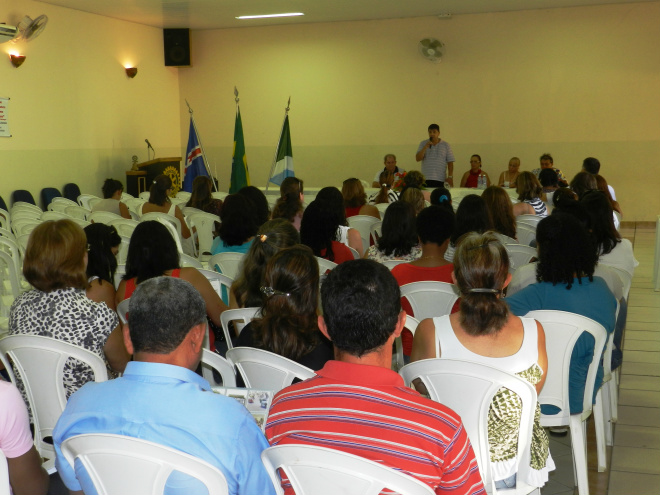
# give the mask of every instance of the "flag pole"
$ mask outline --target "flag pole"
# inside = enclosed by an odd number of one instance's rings
[[[277,162],[277,156],[278,152],[281,142],[282,134],[288,113],[290,109],[290,102],[291,98],[290,95],[287,103],[287,107],[285,109],[285,114],[283,120],[282,128],[275,151],[275,152],[266,186],[266,191],[267,193],[270,184],[270,180],[272,177],[273,172]]]
[[[208,175],[212,177],[209,164],[208,163],[202,142],[197,129],[192,109],[187,100],[188,99],[184,99],[188,109],[196,136],[201,150],[204,164]],[[216,180],[212,180],[215,191],[217,192],[216,179],[218,178],[214,177]]]

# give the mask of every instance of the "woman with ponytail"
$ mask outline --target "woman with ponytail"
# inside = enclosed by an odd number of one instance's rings
[[[297,231],[300,231],[300,226],[304,209],[303,204],[304,197],[303,188],[303,181],[295,177],[287,177],[282,182],[280,186],[281,197],[277,201],[272,213],[272,219],[284,218],[293,224]]]
[[[334,357],[332,345],[322,334],[318,328],[318,318],[317,311],[319,291],[319,272],[318,263],[309,247],[298,245],[278,252],[268,261],[261,290],[265,298],[261,310],[262,317],[254,320],[243,328],[236,342],[236,346],[254,347],[275,353],[297,362],[314,370],[318,370]]]
[[[453,279],[461,295],[460,311],[451,315],[423,320],[417,328],[413,342],[412,361],[430,358],[458,359],[490,365],[517,375],[531,383],[539,393],[544,385],[547,369],[547,359],[544,330],[540,323],[530,318],[519,318],[510,313],[502,297],[502,291],[510,281],[508,256],[504,247],[493,234],[472,232],[465,235],[456,246]],[[515,458],[521,410],[519,399],[509,390],[501,388],[491,405],[489,415],[489,435],[491,460],[496,488],[514,487],[517,477]],[[548,438],[539,422],[540,414],[537,403],[536,419],[533,430],[530,467],[520,474],[521,479],[532,486],[541,487],[547,482],[549,472],[555,468],[550,456]]]

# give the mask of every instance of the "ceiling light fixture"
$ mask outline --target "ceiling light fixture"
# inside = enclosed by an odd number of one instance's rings
[[[297,13],[285,13],[275,14],[259,15],[239,16],[235,18],[237,19],[251,19],[264,18],[283,17],[302,16],[305,14],[300,12],[295,12]]]

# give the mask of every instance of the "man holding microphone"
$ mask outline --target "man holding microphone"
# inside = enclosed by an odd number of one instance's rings
[[[429,139],[421,141],[416,154],[416,161],[422,162],[421,172],[426,177],[426,186],[430,188],[443,187],[446,183],[453,187],[453,166],[455,158],[450,146],[447,142],[440,139],[439,125],[435,124],[431,124],[428,128]]]

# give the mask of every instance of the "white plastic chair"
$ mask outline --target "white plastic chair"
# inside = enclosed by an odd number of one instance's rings
[[[72,218],[61,210],[49,210],[44,212],[43,212],[40,218],[41,222],[50,221],[55,221],[63,219],[68,219],[72,220]]]
[[[57,211],[64,212],[65,208],[69,206],[79,206],[78,203],[63,197],[55,197],[50,202],[47,209],[51,211]]]
[[[120,234],[121,241],[118,247],[117,260],[118,264],[125,264],[127,257],[130,244],[130,237],[125,236]]]
[[[226,356],[228,360],[236,366],[244,380],[245,386],[249,388],[272,390],[276,392],[289,385],[297,378],[303,380],[316,376],[314,371],[294,361],[274,353],[260,349],[245,347],[236,347],[228,349]]]
[[[243,253],[227,252],[223,252],[212,256],[209,260],[208,263],[209,270],[215,270],[235,280],[238,276],[240,271],[243,259],[245,255]]]
[[[220,316],[221,324],[229,350],[233,348],[232,341],[232,336],[229,330],[229,323],[232,321],[236,335],[239,335],[241,330],[258,315],[260,308],[256,307],[247,307],[249,308],[244,308],[225,310]]]
[[[510,265],[509,270],[512,274],[518,268],[531,262],[532,259],[538,255],[536,249],[524,244],[505,244],[504,246],[509,257]]]
[[[228,485],[225,477],[219,469],[201,459],[166,446],[140,439],[126,436],[96,433],[80,435],[66,439],[61,446],[64,458],[73,468],[76,458],[83,465],[99,495],[135,494],[146,495],[162,495],[165,489],[165,485],[171,473],[175,471],[188,475],[199,480],[205,485],[209,495],[228,495]]]
[[[132,198],[122,202],[124,202],[128,209],[132,216],[134,215],[138,218],[132,218],[135,220],[139,220],[142,205],[147,201],[139,198]]]
[[[354,248],[350,246],[347,246],[349,250],[352,254],[354,259],[361,259],[361,257],[358,251]],[[366,252],[366,248],[367,250],[369,246],[367,245],[365,249]],[[363,245],[364,247],[364,242]]]
[[[8,364],[10,360],[21,377],[33,416],[35,441],[35,445],[41,456],[50,459],[54,459],[54,450],[52,444],[44,442],[44,438],[51,436],[53,429],[67,402],[63,379],[64,365],[69,358],[74,358],[85,363],[92,369],[96,382],[107,381],[107,372],[104,360],[96,354],[81,347],[52,338],[33,335],[11,335],[0,340],[0,352],[3,362],[13,382],[16,382],[12,369]]]
[[[187,217],[194,214],[199,213],[207,213],[202,210],[197,208],[185,206],[180,207],[180,208],[183,214]]]
[[[229,195],[229,193],[227,192],[215,191],[211,194],[214,199],[218,199],[225,200],[223,199]]]
[[[193,237],[192,235],[187,239],[182,238],[181,223],[175,216],[160,212],[150,212],[143,214],[140,218],[140,222],[156,220],[165,225],[169,230],[174,232],[173,236],[175,239],[179,252],[191,256],[195,257],[195,251],[193,248]]]
[[[229,293],[233,279],[225,275],[218,272],[201,268],[197,270],[206,277],[209,281],[220,298],[227,304],[229,303]]]
[[[86,209],[91,211],[92,206],[90,204],[90,199],[95,199],[99,200],[103,199],[99,197],[91,194],[82,194],[78,196],[77,201],[80,206]]]
[[[523,214],[516,217],[516,224],[523,224],[527,225],[536,230],[538,224],[543,218],[537,215],[527,214]]]
[[[629,272],[617,267],[610,265],[602,264],[617,274],[621,280],[623,285],[623,296],[627,301],[632,282],[632,277]]]
[[[188,216],[191,226],[196,228],[197,237],[199,246],[199,257],[202,258],[202,255],[210,256],[211,248],[213,241],[213,232],[215,228],[215,222],[219,221],[219,216],[208,213],[202,212],[200,213],[195,213]]]
[[[402,340],[400,336],[395,339],[395,351],[393,357],[392,369],[396,371],[400,370],[405,364],[404,360],[403,347]],[[419,324],[419,320],[409,315],[406,315],[406,320],[404,328],[410,331],[414,337],[416,329]]]
[[[456,287],[452,284],[435,281],[423,281],[406,284],[400,287],[401,297],[406,297],[412,309],[415,318],[420,321],[426,318],[430,318],[450,314],[453,307],[459,296]]]
[[[21,220],[12,221],[12,229],[15,234],[17,238],[22,235],[30,234],[36,227],[42,223],[40,220],[26,219],[19,219]]]
[[[111,221],[124,218],[114,213],[103,211],[94,211],[89,214],[87,218],[90,222],[95,223],[101,223],[109,225]]]
[[[387,260],[379,262],[384,265],[390,270],[391,270],[396,266],[400,264],[407,263],[410,261],[402,260]]]
[[[593,391],[598,368],[607,338],[607,333],[603,326],[592,320],[583,316],[567,312],[550,310],[530,311],[525,317],[534,318],[542,324],[547,334],[553,337],[546,339],[548,362],[547,378],[539,397],[539,403],[557,407],[560,411],[554,415],[541,414],[541,426],[568,426],[570,430],[575,474],[579,495],[589,495],[586,447],[586,421],[592,412]],[[575,344],[583,331],[589,332],[595,338],[594,357],[588,370],[583,400],[583,409],[581,413],[570,414],[569,391],[569,374],[571,355]]]
[[[390,203],[380,203],[375,205],[379,211],[381,218],[383,218],[387,208],[388,207]]]
[[[115,289],[117,289],[122,279],[126,272],[126,265],[124,264],[118,264],[115,274],[114,281]]]
[[[380,219],[367,215],[355,215],[347,218],[348,227],[356,229],[359,232],[362,239],[363,249],[365,251],[370,247],[370,238],[371,226],[380,222]]]
[[[325,275],[328,270],[332,271],[332,270],[338,266],[337,264],[333,262],[323,258],[316,256],[317,261],[319,265],[319,272],[321,276]]]
[[[529,246],[536,240],[536,229],[527,224],[521,224],[517,224],[516,231],[516,236],[519,243]]]
[[[181,253],[180,256],[180,263],[182,267],[193,267],[197,269],[203,269],[203,265],[197,258]]]
[[[278,494],[283,495],[278,469],[282,469],[290,482],[296,495],[377,495],[386,488],[403,495],[431,495],[435,493],[429,486],[414,478],[380,463],[338,450],[318,446],[287,444],[268,448],[261,453],[262,460]]]
[[[1,208],[0,209],[0,228],[7,229],[5,230],[10,230],[11,221],[11,217],[10,212]]]
[[[190,201],[189,200],[192,194],[191,192],[183,191],[178,191],[176,195],[176,198],[184,202]]]
[[[112,219],[108,224],[116,228],[119,235],[124,236],[130,238],[134,230],[138,226],[139,222],[131,219],[121,218]]]
[[[20,211],[27,211],[31,210],[39,214],[44,211],[38,206],[34,204],[21,201],[16,201],[18,202],[13,203],[10,209],[10,212],[12,216],[16,213]]]
[[[139,199],[141,199],[145,201],[145,202],[149,200],[150,195],[150,191],[144,191],[140,193],[139,194]]]
[[[119,318],[122,325],[127,325],[128,317],[130,298],[127,298],[117,304],[117,313]]]
[[[382,234],[382,221],[381,221],[371,225],[370,230],[370,235],[373,240],[376,244],[378,240],[381,236]]]
[[[405,366],[399,371],[408,387],[418,377],[426,387],[431,399],[441,403],[452,409],[460,416],[475,453],[487,493],[509,493],[524,494],[537,491],[536,487],[529,486],[522,481],[520,473],[529,469],[531,440],[537,397],[535,389],[529,382],[505,371],[486,365],[473,362],[441,358],[418,361]],[[504,386],[520,397],[522,404],[521,420],[518,439],[516,462],[518,475],[515,490],[495,490],[490,458],[490,451],[488,435],[488,419],[490,406],[496,393]]]
[[[202,365],[202,375],[212,386],[216,386],[220,385],[224,387],[236,387],[236,379],[234,367],[228,360],[216,353],[204,348],[202,352],[201,367]],[[222,377],[222,384],[216,383],[216,382],[213,376],[213,369]]]
[[[76,218],[83,220],[87,220],[87,216],[92,212],[83,207],[79,206],[75,206],[71,205],[66,207],[64,211],[67,215],[71,217]]]

